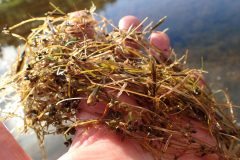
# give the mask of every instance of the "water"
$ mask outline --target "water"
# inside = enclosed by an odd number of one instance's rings
[[[116,24],[121,17],[128,14],[135,15],[142,20],[146,17],[149,17],[149,21],[157,22],[162,16],[168,16],[167,22],[158,28],[159,31],[169,27],[168,33],[172,41],[172,46],[175,50],[180,55],[188,48],[190,53],[189,60],[189,67],[203,67],[210,72],[205,75],[211,87],[215,90],[220,88],[227,91],[235,104],[240,104],[240,54],[240,0],[203,0],[199,1],[193,0],[143,0],[99,0],[94,2],[98,9],[98,12],[110,19]],[[47,0],[42,0],[37,2],[33,0],[14,0],[0,4],[0,28],[7,24],[10,26],[32,16],[40,16],[51,9],[50,8]],[[0,74],[5,71],[10,61],[14,60],[15,52],[15,48],[20,42],[12,38],[1,35],[0,36],[0,46],[2,46],[2,61],[0,57]],[[46,138],[51,140],[47,140],[47,147],[49,154],[49,159],[55,159],[65,152],[66,148],[62,144],[62,138],[54,136]],[[67,12],[91,7],[91,1],[81,0],[73,0],[59,1],[56,0],[52,2]],[[35,159],[40,159],[36,141],[31,139],[32,136],[22,136],[17,139],[27,152]],[[28,25],[22,29],[16,31],[22,35],[26,35],[32,26]]]

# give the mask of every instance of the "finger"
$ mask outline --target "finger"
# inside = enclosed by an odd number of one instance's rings
[[[67,26],[65,30],[65,32],[81,39],[86,38],[88,38],[93,39],[95,35],[95,31],[94,26],[96,23],[91,14],[87,13],[85,10],[81,10],[81,11],[72,12],[68,14]]]
[[[200,72],[193,72],[192,76],[197,83],[198,86],[202,89],[203,89],[207,86],[206,85],[203,74]]]
[[[172,121],[176,122],[176,125],[180,126],[182,128],[191,128],[193,132],[192,131],[191,136],[202,143],[207,145],[208,146],[212,146],[210,147],[216,146],[217,143],[215,138],[210,133],[207,126],[203,124],[199,121],[195,120],[190,119],[192,118],[184,117],[182,118],[176,117],[172,119],[174,120]]]
[[[205,126],[201,123],[199,121],[189,120],[187,120],[189,121],[184,124],[188,123],[191,124],[193,128],[195,131],[195,133],[192,133],[192,137],[193,137],[210,146],[216,146],[217,144],[216,140],[210,133],[207,126]]]
[[[138,18],[134,16],[129,15],[127,16],[126,16],[120,19],[118,26],[120,30],[126,32],[130,29],[133,30],[134,28],[137,32],[141,32],[142,30],[142,26],[139,24],[141,23],[139,19]],[[125,40],[124,44],[129,47],[136,49],[139,49],[140,48],[136,41],[133,40],[135,39],[131,39],[129,38]]]
[[[142,26],[139,24],[141,23],[139,19],[137,17],[130,15],[126,16],[124,16],[124,17],[120,19],[119,24],[118,26],[120,30],[124,30],[125,31],[129,30],[129,28],[135,29],[137,29],[135,30],[140,32],[142,30]]]
[[[173,125],[178,127],[187,129],[191,129],[191,132],[189,137],[187,138],[183,136],[179,135],[173,135],[173,136],[165,153],[166,160],[171,159],[175,159],[170,157],[174,156],[180,158],[178,159],[191,160],[218,160],[219,157],[215,154],[208,154],[208,153],[202,156],[200,154],[199,149],[200,149],[202,145],[210,147],[214,147],[217,145],[216,140],[210,133],[206,126],[200,122],[189,118],[183,117],[185,118],[180,118],[176,116],[176,118],[172,117],[172,119],[176,124]],[[194,138],[192,140],[194,141],[188,141],[190,137]]]
[[[30,158],[24,151],[16,141],[13,136],[12,136],[1,122],[0,123],[0,159],[3,160],[30,160]]]
[[[152,55],[160,62],[167,60],[170,56],[170,40],[167,34],[163,32],[157,31],[159,32],[153,32],[150,36],[150,44],[154,46],[161,51],[162,55],[160,54],[159,56],[158,52],[154,51],[151,52]]]

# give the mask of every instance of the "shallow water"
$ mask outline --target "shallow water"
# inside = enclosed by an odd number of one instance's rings
[[[99,0],[94,2],[98,9],[97,11],[113,21],[116,24],[121,17],[129,14],[138,16],[141,20],[148,16],[150,21],[157,22],[158,19],[164,16],[168,16],[166,23],[159,27],[158,30],[169,28],[168,33],[172,41],[172,46],[180,56],[186,49],[189,49],[189,66],[200,67],[204,67],[209,73],[205,75],[206,79],[214,90],[219,89],[227,90],[234,103],[239,105],[240,103],[240,26],[240,0],[203,0],[199,1],[193,0],[148,0],[150,1],[142,0]],[[8,2],[3,2],[0,6],[0,28],[4,27],[6,24],[10,26],[25,19],[32,17],[40,16],[51,9],[47,0],[42,0],[37,2],[33,0],[13,0]],[[13,39],[14,38],[4,36],[0,35],[1,54],[3,58],[0,58],[0,74],[6,71],[10,61],[13,61],[16,53],[16,47],[20,42]],[[54,3],[66,12],[87,8],[91,7],[91,1],[81,0],[73,0],[59,1],[55,0]],[[47,148],[49,155],[49,159],[55,159],[67,149],[62,144],[62,138],[51,136],[47,142]],[[28,153],[35,159],[40,159],[39,152],[36,141],[31,139],[34,136],[20,136],[18,140]],[[22,35],[26,35],[32,26],[27,24],[23,29],[16,31]]]

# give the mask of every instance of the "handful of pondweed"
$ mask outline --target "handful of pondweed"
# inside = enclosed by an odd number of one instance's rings
[[[106,126],[125,137],[136,139],[145,149],[150,151],[158,160],[170,145],[175,145],[179,150],[187,148],[185,144],[175,144],[177,138],[186,140],[188,145],[196,144],[195,148],[200,155],[211,153],[217,153],[223,159],[236,159],[240,158],[239,147],[240,131],[232,111],[233,106],[228,101],[224,104],[220,104],[215,100],[214,95],[207,87],[199,85],[200,77],[196,75],[204,71],[184,67],[184,57],[177,59],[173,56],[163,60],[162,51],[151,45],[145,37],[156,27],[149,25],[140,33],[136,27],[125,31],[121,31],[107,20],[91,11],[85,10],[75,14],[51,13],[44,17],[27,20],[5,30],[5,33],[10,34],[25,41],[23,52],[19,53],[19,57],[11,72],[3,76],[0,93],[5,96],[9,94],[8,89],[13,88],[16,95],[20,96],[21,100],[19,103],[25,113],[23,117],[25,129],[32,128],[36,133],[42,145],[44,136],[50,134],[62,134],[67,135],[74,134],[76,127],[84,127],[101,124]],[[217,146],[212,146],[191,136],[196,132],[193,127],[182,123],[190,119],[201,121],[216,140]],[[83,120],[75,115],[81,111],[81,103],[87,103],[90,107],[102,102],[106,107],[99,118],[87,120]],[[26,23],[40,21],[41,25],[33,29],[27,38],[11,33],[14,29]],[[2,120],[16,116],[13,112],[6,113],[2,111]],[[130,96],[137,103],[129,103],[122,100],[121,96]],[[106,32],[108,26],[112,26],[113,31]],[[70,143],[71,139],[67,138],[66,144]],[[99,18],[97,22],[94,17]]]

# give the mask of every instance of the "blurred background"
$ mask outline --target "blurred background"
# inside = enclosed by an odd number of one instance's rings
[[[157,29],[160,30],[169,28],[168,34],[172,42],[172,46],[180,57],[188,48],[190,54],[188,60],[189,67],[201,68],[202,67],[209,72],[204,76],[213,90],[222,89],[226,91],[230,96],[233,103],[240,106],[240,8],[240,0],[203,0],[199,1],[193,0],[119,0],[92,0],[97,7],[97,12],[112,20],[117,25],[119,19],[125,15],[135,15],[142,21],[145,17],[149,17],[147,24],[151,21],[157,22],[162,16],[168,16],[167,21]],[[0,30],[7,26],[10,26],[29,18],[34,17],[42,16],[48,11],[54,10],[49,6],[49,0],[0,0]],[[11,63],[16,59],[16,48],[22,43],[13,38],[0,33],[0,75],[4,73],[9,68]],[[46,143],[49,160],[57,159],[62,154],[68,150],[63,144],[63,138],[60,136],[47,136]],[[20,135],[15,137],[25,150],[35,160],[41,159],[40,152],[35,135],[31,134],[26,136]],[[59,7],[65,12],[70,12],[91,7],[91,1],[85,0],[51,0],[55,5]],[[19,34],[25,36],[28,34],[33,26],[28,24],[15,31]],[[12,122],[7,125],[11,128],[15,122]]]

